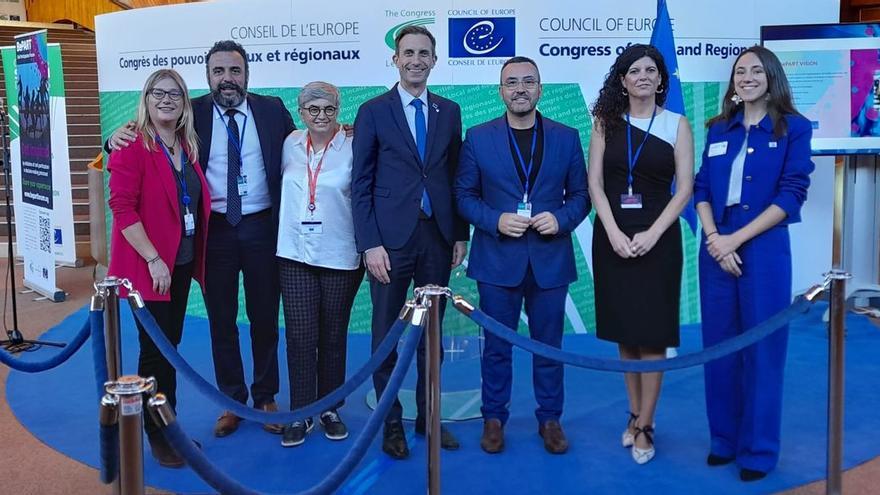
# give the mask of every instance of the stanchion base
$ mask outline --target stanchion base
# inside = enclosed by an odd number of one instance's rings
[[[476,389],[441,393],[441,421],[464,421],[482,418],[480,410],[481,404],[481,389]],[[410,389],[401,389],[398,396],[403,408],[403,420],[415,420],[417,412],[415,397],[415,391]],[[371,389],[365,397],[366,403],[371,410],[375,409],[377,403],[375,390]]]

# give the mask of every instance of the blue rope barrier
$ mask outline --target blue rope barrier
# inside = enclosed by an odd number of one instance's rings
[[[98,401],[104,396],[104,384],[108,379],[108,372],[106,360],[106,349],[104,329],[103,311],[90,311],[89,317],[91,332],[90,330],[93,358],[93,365],[96,384]]]
[[[682,355],[671,359],[653,360],[623,360],[591,357],[564,351],[521,335],[492,318],[479,309],[475,309],[470,316],[473,321],[494,335],[529,352],[567,365],[603,371],[626,372],[652,372],[665,371],[697,366],[741,350],[776,332],[798,315],[806,312],[811,302],[801,297],[790,306],[743,333],[699,352]]]
[[[89,337],[90,333],[90,323],[91,317],[84,322],[83,326],[69,343],[56,355],[44,361],[36,362],[23,361],[4,350],[0,350],[0,363],[4,364],[17,371],[28,373],[36,373],[46,371],[54,368],[64,363],[74,354],[78,351]]]
[[[322,495],[334,493],[363,458],[373,439],[384,422],[385,417],[396,398],[416,349],[422,333],[423,326],[413,326],[405,341],[398,360],[391,374],[387,386],[371,416],[349,452],[325,479],[313,487],[299,493],[298,495]],[[224,495],[260,495],[258,492],[244,486],[218,469],[210,461],[185,433],[179,423],[175,421],[161,429],[167,440],[189,465],[204,481]]]
[[[153,317],[146,308],[135,308],[134,313],[165,358],[206,397],[219,406],[242,418],[262,423],[290,423],[317,415],[331,408],[355,391],[361,384],[369,378],[396,346],[406,326],[406,321],[398,319],[391,328],[383,341],[366,363],[342,385],[319,400],[294,411],[284,412],[267,412],[251,408],[232,399],[219,391],[199,374],[178,352],[159,328]]]
[[[100,479],[102,483],[107,484],[113,483],[117,478],[119,471],[119,437],[118,422],[111,425],[100,425]]]

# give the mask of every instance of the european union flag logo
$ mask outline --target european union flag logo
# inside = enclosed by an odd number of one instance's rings
[[[449,18],[449,56],[455,58],[488,57],[511,57],[516,54],[515,43],[515,17],[498,17],[496,18]]]

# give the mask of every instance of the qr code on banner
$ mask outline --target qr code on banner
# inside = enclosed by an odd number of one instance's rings
[[[39,244],[40,250],[47,253],[51,253],[52,249],[51,245],[52,241],[52,232],[50,218],[47,216],[39,216]]]

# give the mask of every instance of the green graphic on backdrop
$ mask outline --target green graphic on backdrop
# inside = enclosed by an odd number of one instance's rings
[[[586,158],[592,122],[587,107],[593,100],[585,100],[578,84],[546,84],[539,108],[545,116],[578,129]],[[505,111],[496,85],[431,86],[432,91],[457,102],[462,108],[463,130],[499,116]],[[590,239],[583,240],[586,246],[575,239],[576,266],[580,277],[569,289],[570,303],[567,309],[566,332],[574,331],[573,321],[579,320],[590,334],[595,331],[595,318],[592,277],[585,253],[591,252]],[[716,114],[719,108],[721,84],[716,82],[702,83],[683,83],[683,93],[687,114],[694,132],[695,166],[698,170],[705,139],[705,121]],[[686,222],[681,221],[681,229],[684,251],[681,306],[681,324],[699,322],[699,292],[697,266],[699,236],[692,233]],[[134,115],[140,93],[135,91],[122,92],[104,92],[100,94],[102,135],[105,140],[117,128],[131,119]],[[364,102],[388,90],[383,87],[342,87],[339,122],[353,123],[358,107]],[[371,304],[366,281],[359,290],[355,300],[350,328],[352,333],[368,333],[370,329]],[[262,94],[280,97],[291,111],[298,128],[304,128],[304,123],[296,111],[300,88],[270,88],[256,90]],[[475,283],[465,276],[466,268],[462,266],[453,270],[450,283],[452,289],[474,303],[479,302]],[[477,329],[472,322],[451,308],[444,318],[444,332],[448,335],[477,333]],[[207,317],[199,285],[194,284],[190,295],[188,311],[190,315]],[[244,308],[243,289],[239,287],[239,323],[247,324]],[[192,97],[204,94],[204,90],[190,92]],[[108,207],[107,212],[108,230],[111,220]],[[595,215],[591,214],[587,221],[594,222]],[[283,326],[283,314],[279,321]]]

